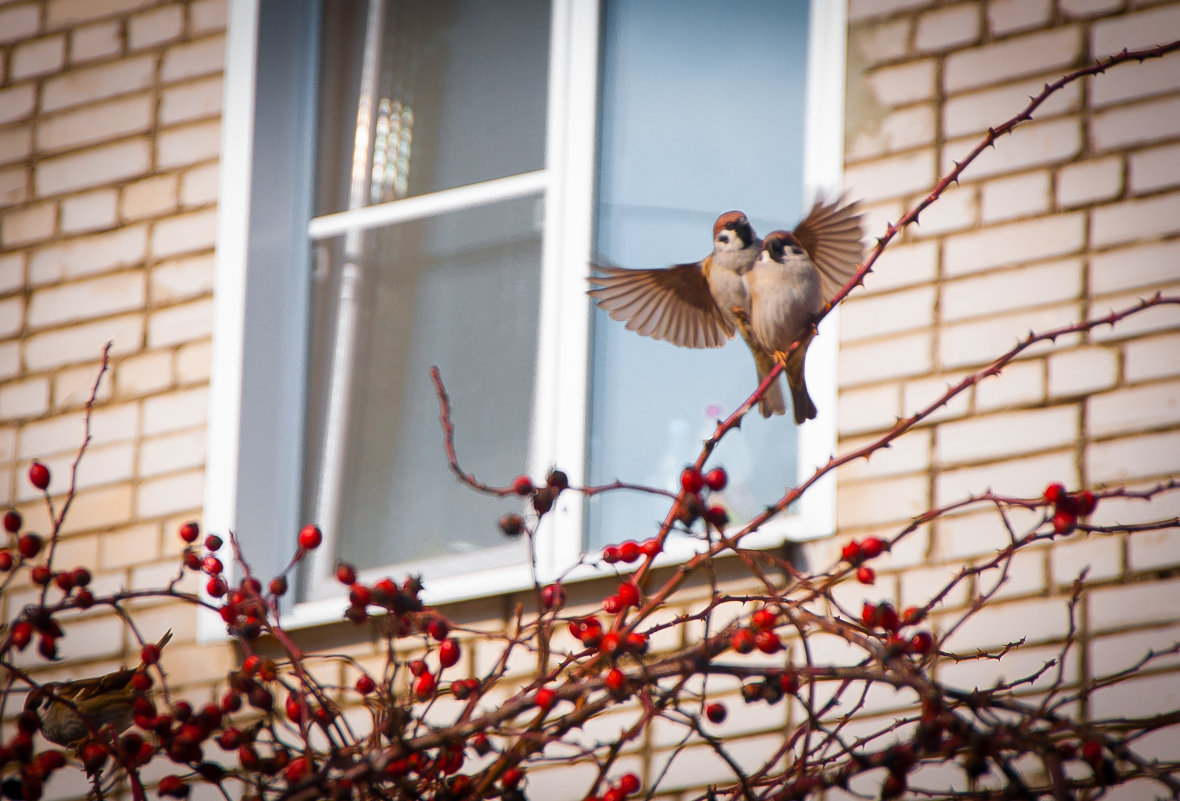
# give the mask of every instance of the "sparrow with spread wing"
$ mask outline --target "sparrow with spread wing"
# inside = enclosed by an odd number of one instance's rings
[[[31,706],[40,707],[41,731],[47,739],[59,745],[71,745],[87,737],[94,731],[110,724],[118,734],[130,727],[134,719],[134,700],[137,693],[132,685],[133,676],[148,669],[143,662],[135,668],[126,668],[99,676],[63,682],[47,683],[34,690],[26,701],[26,709]],[[154,647],[161,650],[169,641],[173,633],[169,629]]]
[[[713,227],[713,252],[700,261],[655,269],[630,269],[612,266],[594,265],[602,275],[592,276],[589,281],[598,286],[588,292],[613,319],[624,321],[627,329],[684,347],[697,348],[721,347],[739,331],[753,354],[760,382],[774,366],[773,357],[754,343],[748,327],[749,299],[742,276],[753,264],[762,246],[744,214],[736,210],[720,215]],[[776,381],[760,398],[760,410],[765,417],[785,413],[785,400]]]
[[[775,231],[767,235],[755,263],[743,276],[750,298],[750,327],[755,344],[784,363],[796,424],[816,417],[817,410],[807,390],[804,369],[807,349],[814,335],[818,317],[835,294],[852,278],[863,256],[863,217],[857,202],[841,206],[839,201],[828,204],[817,201],[807,216],[793,232]],[[792,352],[790,345],[800,343]]]
[[[714,225],[714,252],[699,262],[658,269],[630,269],[598,266],[603,274],[589,279],[598,286],[589,292],[613,319],[625,321],[628,329],[685,347],[720,347],[739,330],[755,358],[760,382],[774,366],[776,358],[783,360],[793,400],[796,423],[816,417],[815,407],[806,389],[803,371],[806,351],[822,308],[852,276],[862,257],[862,215],[856,202],[845,205],[818,200],[793,232],[775,232],[771,253],[755,236],[745,216],[738,211],[724,213]],[[786,413],[780,385],[775,381],[760,400],[759,408],[764,417]],[[801,345],[789,352],[791,344],[799,339]]]

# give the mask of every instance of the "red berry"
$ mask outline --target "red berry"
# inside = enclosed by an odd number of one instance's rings
[[[863,566],[857,570],[856,576],[858,581],[863,584],[870,585],[874,584],[876,576],[875,572],[871,567]]]
[[[869,629],[875,628],[878,623],[878,610],[876,605],[867,601],[862,605],[861,619],[862,623]]]
[[[662,547],[658,538],[651,538],[646,540],[639,545],[642,556],[651,558],[661,552]]]
[[[30,572],[30,578],[33,583],[40,586],[47,585],[52,579],[52,573],[50,569],[47,565],[35,565]]]
[[[640,779],[635,773],[628,773],[623,775],[619,781],[618,786],[624,794],[629,795],[637,792],[640,788]]]
[[[200,530],[197,522],[191,521],[183,524],[179,529],[179,535],[182,540],[187,543],[194,543],[199,536]]]
[[[338,562],[335,573],[337,581],[346,585],[351,585],[356,582],[357,576],[355,568],[351,565],[343,562]]]
[[[546,485],[559,492],[569,487],[569,480],[567,474],[563,471],[555,469],[550,471],[546,478]]]
[[[71,573],[71,578],[74,586],[80,587],[84,587],[88,585],[92,578],[90,571],[83,567],[76,567]]]
[[[647,652],[649,643],[646,635],[640,632],[636,632],[632,631],[627,634],[625,640],[625,646],[628,651],[642,654]]]
[[[527,496],[533,493],[535,488],[531,478],[526,475],[518,475],[512,482],[512,491],[520,496]]]
[[[80,757],[88,773],[94,773],[103,767],[109,755],[109,751],[107,747],[100,742],[92,741],[87,741],[82,747],[80,753]]]
[[[623,610],[624,606],[618,595],[611,595],[603,599],[602,608],[605,613],[612,615],[616,614]]]
[[[430,620],[427,626],[427,634],[433,639],[438,642],[442,642],[447,639],[450,633],[450,624],[444,619],[436,617]]]
[[[519,768],[514,767],[505,770],[501,776],[501,783],[503,787],[511,789],[516,787],[520,782],[523,777],[523,771]]]
[[[910,606],[905,609],[902,616],[902,622],[906,625],[914,625],[922,621],[925,617],[923,610],[915,606]]]
[[[558,491],[550,487],[540,488],[533,496],[532,501],[533,508],[537,515],[543,515],[550,511]]]
[[[25,559],[32,559],[42,550],[43,541],[39,534],[27,532],[18,538],[17,546],[20,553]]]
[[[567,598],[565,589],[561,583],[556,583],[545,586],[542,590],[542,600],[545,607],[551,610],[558,610],[565,606]]]
[[[376,685],[373,679],[367,675],[361,675],[357,680],[355,684],[355,688],[361,695],[366,695],[372,692],[376,689]]]
[[[150,643],[143,646],[141,650],[141,660],[144,664],[149,665],[155,664],[159,661],[161,654],[161,650],[157,644]]]
[[[617,668],[612,668],[607,674],[605,678],[605,685],[611,692],[616,693],[623,689],[625,682],[625,677],[622,671]]]
[[[707,705],[705,711],[706,716],[708,720],[715,724],[720,724],[727,718],[727,708],[721,703],[714,702]]]
[[[206,537],[204,544],[208,551],[214,552],[220,549],[224,544],[222,539],[219,535],[211,534]]]
[[[1065,487],[1059,483],[1053,483],[1048,485],[1044,491],[1044,498],[1047,502],[1055,504],[1059,502],[1065,495]]]
[[[1076,499],[1077,514],[1080,516],[1087,516],[1093,513],[1096,508],[1097,500],[1092,492],[1087,489],[1077,494]]]
[[[350,588],[349,598],[351,606],[362,608],[362,609],[370,604],[372,599],[372,595],[371,591],[367,586],[357,583]]]
[[[755,635],[755,644],[758,649],[766,654],[773,654],[783,649],[782,642],[776,633],[768,630],[764,630]]]
[[[261,658],[253,654],[246,657],[242,664],[242,668],[244,673],[249,676],[253,676],[259,672],[262,662]]]
[[[1084,759],[1091,763],[1097,763],[1102,759],[1103,751],[1102,745],[1098,742],[1094,740],[1086,740],[1082,745],[1081,752]]]
[[[228,590],[227,584],[221,576],[215,576],[210,578],[206,585],[206,590],[209,595],[215,598],[219,598],[226,594]]]
[[[53,580],[56,586],[64,593],[68,594],[74,587],[73,577],[72,573],[66,572],[62,572],[53,577]]]
[[[608,545],[603,549],[602,556],[603,561],[608,564],[614,564],[621,561],[621,553],[619,547],[614,545]]]
[[[23,650],[27,646],[31,640],[33,632],[33,628],[30,622],[22,620],[15,623],[12,628],[11,638],[13,643],[19,650]]]
[[[785,692],[791,694],[795,694],[799,691],[800,683],[798,675],[792,672],[785,672],[780,675],[779,682],[780,689]]]
[[[82,589],[74,594],[74,601],[77,608],[84,609],[90,609],[94,604],[94,596],[88,589]]]
[[[704,480],[707,486],[714,491],[722,491],[727,485],[728,479],[726,471],[722,468],[718,467],[711,470],[705,475]]]
[[[43,490],[47,489],[50,482],[50,471],[45,465],[35,460],[29,467],[28,476],[30,482],[36,489]]]
[[[622,646],[622,639],[618,633],[613,631],[605,634],[601,639],[600,648],[602,652],[608,656],[613,656],[619,652]]]
[[[769,607],[764,607],[754,612],[751,619],[754,626],[763,630],[768,630],[773,628],[777,622],[777,612]]]
[[[901,620],[895,608],[889,602],[880,602],[877,608],[877,617],[879,626],[889,632],[897,632],[901,626]]]
[[[323,537],[321,531],[317,526],[309,524],[303,527],[299,532],[298,539],[300,546],[306,550],[312,550],[318,547],[322,542]]]
[[[619,544],[619,552],[621,561],[629,564],[637,561],[641,555],[641,550],[637,542],[629,540]]]
[[[11,552],[6,549],[4,549],[0,551],[0,570],[5,572],[11,569],[15,563]]]
[[[170,774],[163,777],[159,782],[157,789],[158,795],[180,798],[185,798],[189,793],[189,786],[183,782],[181,778],[174,774]]]
[[[415,680],[413,687],[414,695],[421,699],[429,698],[434,692],[437,686],[437,679],[430,673],[424,670]]]
[[[755,639],[754,634],[747,629],[740,629],[731,636],[731,647],[737,652],[741,654],[747,654],[753,651],[755,647]]]
[[[461,656],[461,648],[457,640],[451,638],[443,641],[440,645],[438,653],[440,665],[444,668],[454,666],[459,660]]]
[[[640,594],[636,585],[630,582],[623,582],[618,585],[618,597],[621,604],[625,607],[629,607],[637,605],[640,599]]]
[[[915,633],[911,638],[910,645],[913,651],[918,654],[923,655],[927,654],[933,647],[933,635],[928,631],[923,630]]]
[[[705,479],[698,470],[692,467],[687,467],[682,471],[680,479],[683,490],[689,493],[698,493],[705,485]]]
[[[201,569],[208,574],[214,576],[219,575],[224,570],[224,566],[221,560],[214,556],[207,556],[201,563]]]
[[[501,530],[505,536],[514,537],[519,536],[524,530],[524,521],[521,515],[514,513],[506,513],[500,517],[498,523]]]
[[[534,700],[535,705],[542,710],[547,710],[551,708],[556,700],[556,694],[551,688],[543,687],[537,691]]]
[[[23,522],[22,516],[15,509],[11,509],[5,512],[3,519],[3,526],[6,531],[10,533],[18,533]]]
[[[728,523],[730,518],[727,511],[721,505],[714,505],[707,508],[705,515],[705,519],[717,529],[723,529]]]
[[[1052,523],[1055,532],[1062,535],[1071,533],[1075,529],[1077,520],[1076,515],[1069,511],[1063,510],[1056,512],[1053,518]]]
[[[269,583],[269,590],[271,594],[277,597],[282,596],[288,591],[288,581],[285,576],[279,576],[272,579]]]
[[[852,563],[858,562],[861,558],[861,548],[860,544],[857,540],[853,540],[843,546],[841,554],[843,560]]]
[[[880,555],[884,547],[881,539],[877,537],[866,537],[860,544],[860,550],[863,558],[870,559],[874,558]]]
[[[47,660],[57,660],[56,636],[44,635],[40,639],[38,645],[38,653]]]

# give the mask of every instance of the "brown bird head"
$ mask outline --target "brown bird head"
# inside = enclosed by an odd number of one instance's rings
[[[713,228],[713,233],[715,250],[739,250],[749,247],[754,239],[754,232],[745,214],[739,211],[730,211],[721,215],[716,221]]]
[[[762,245],[764,250],[769,258],[780,263],[786,253],[802,254],[804,251],[799,241],[792,232],[777,230],[768,234],[764,239]]]

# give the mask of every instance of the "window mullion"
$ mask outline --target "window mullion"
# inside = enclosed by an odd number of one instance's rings
[[[553,0],[550,54],[549,109],[546,163],[551,175],[546,204],[538,362],[530,469],[537,475],[555,465],[566,471],[574,485],[584,484],[588,386],[589,308],[585,293],[593,223],[593,197],[596,136],[599,32],[599,3],[582,0]],[[583,542],[584,498],[569,492],[562,496],[550,523],[557,530],[538,540],[538,565],[543,574],[554,575],[579,558]]]

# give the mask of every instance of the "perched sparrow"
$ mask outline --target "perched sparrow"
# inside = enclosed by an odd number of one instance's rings
[[[89,736],[92,731],[110,725],[119,733],[131,726],[134,716],[133,706],[135,691],[131,685],[132,677],[148,667],[142,663],[135,668],[126,668],[100,676],[64,682],[48,683],[33,691],[26,702],[26,708],[33,706],[41,707],[41,731],[48,740],[60,745],[70,745]],[[172,633],[169,629],[155,646],[161,650],[171,638]]]
[[[783,362],[790,390],[796,423],[816,417],[817,410],[807,391],[804,370],[806,352],[814,333],[818,316],[830,300],[854,274],[863,254],[862,216],[856,202],[840,207],[839,200],[828,205],[818,200],[794,232],[775,231],[765,237],[759,257],[743,277],[750,297],[750,326],[754,340],[759,347]],[[796,340],[800,343],[793,351],[787,352]]]
[[[590,282],[599,285],[588,292],[613,319],[625,321],[627,329],[684,347],[699,348],[721,347],[739,331],[752,352],[760,382],[775,364],[772,356],[752,340],[747,322],[749,314],[749,299],[742,276],[753,264],[762,246],[745,215],[737,210],[720,215],[713,227],[713,252],[700,261],[658,269],[634,269],[594,265],[603,275],[590,277]],[[762,416],[785,413],[785,403],[779,383],[775,382],[759,400]]]

